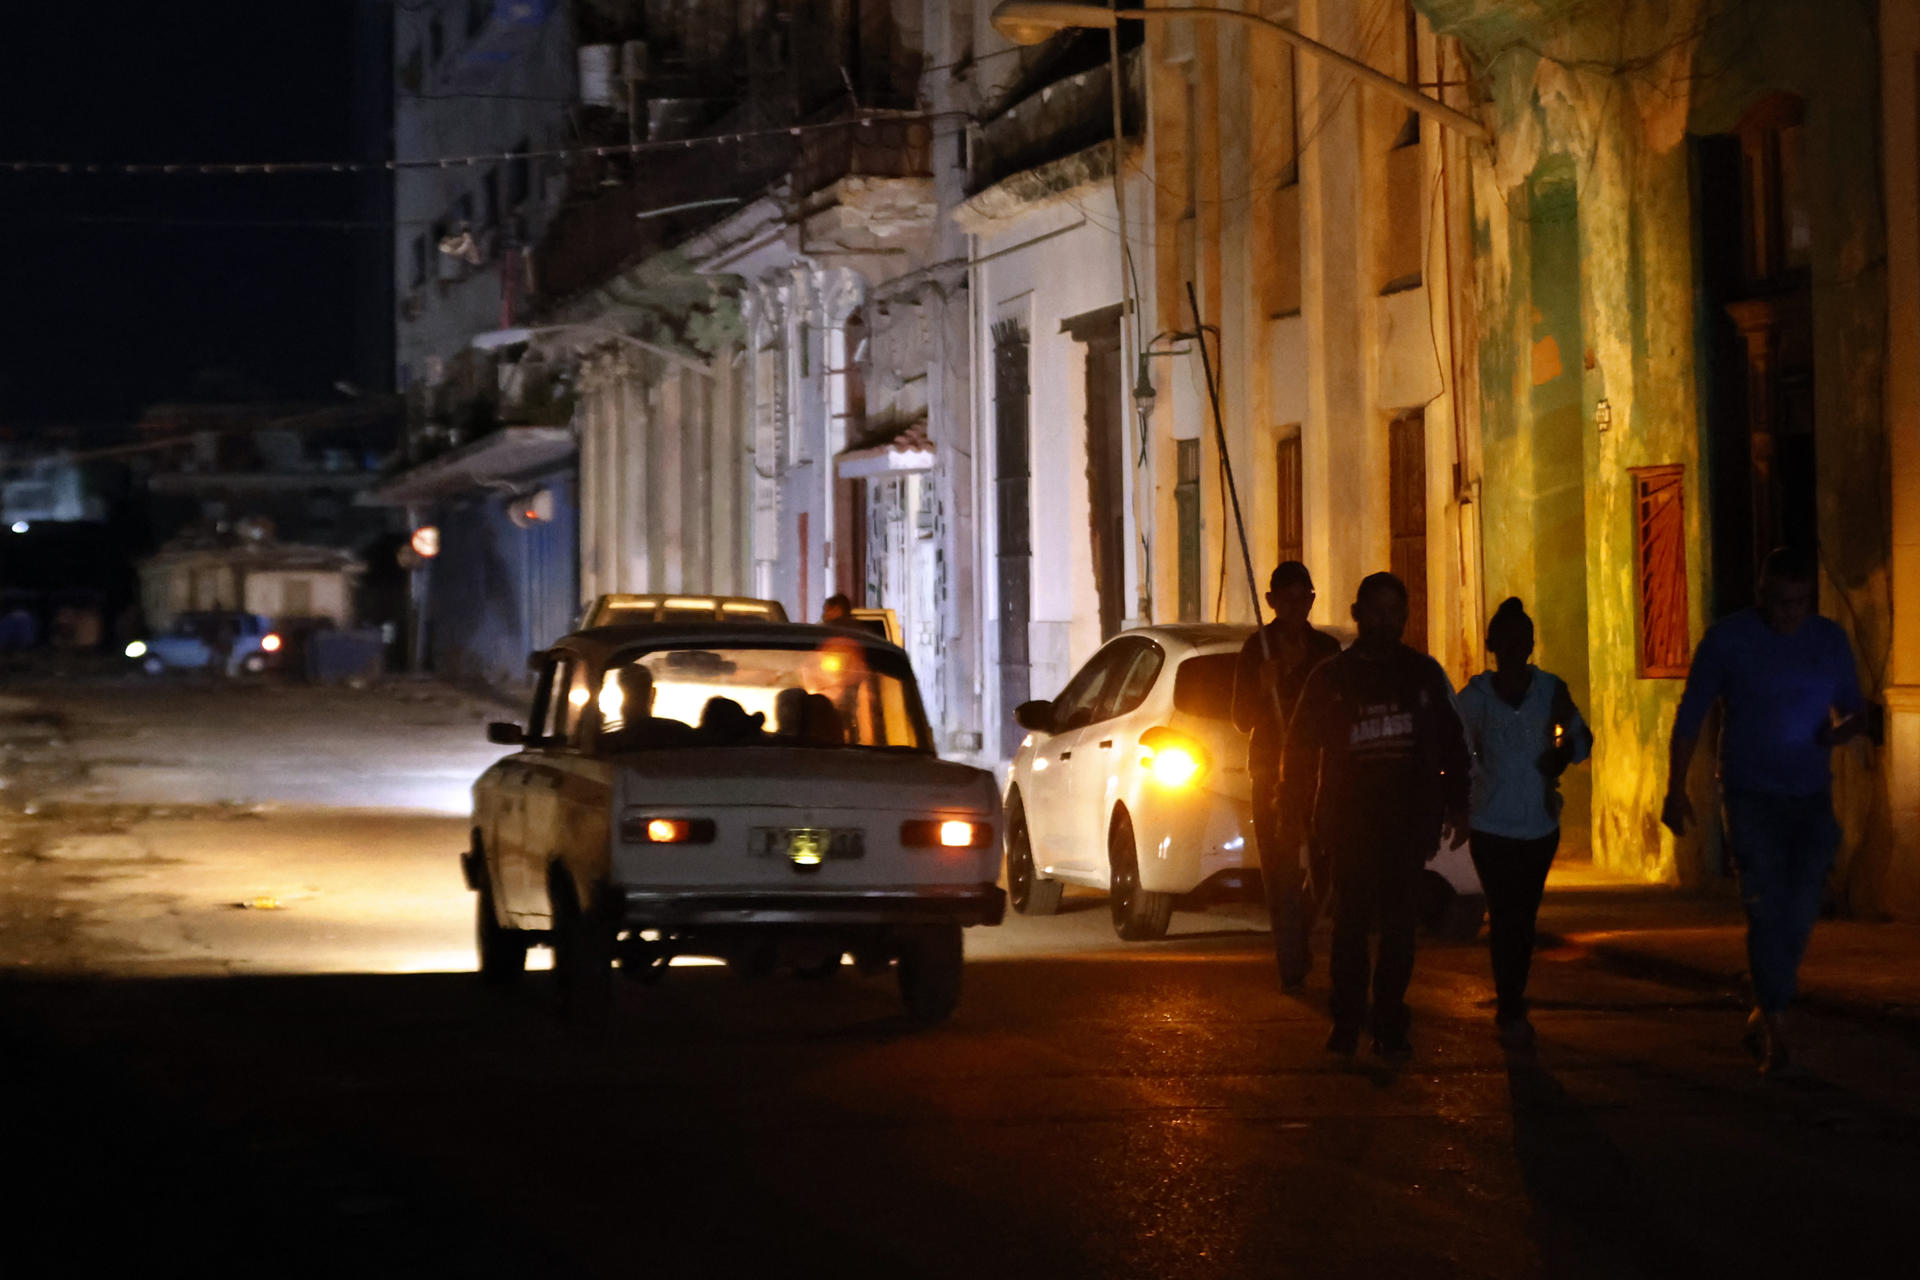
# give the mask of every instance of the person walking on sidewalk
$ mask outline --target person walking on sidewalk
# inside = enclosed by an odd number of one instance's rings
[[[1282,848],[1298,848],[1311,830],[1329,849],[1336,897],[1332,951],[1329,1051],[1351,1055],[1369,1018],[1368,982],[1372,970],[1371,1028],[1375,1053],[1398,1057],[1411,1052],[1405,994],[1413,968],[1419,874],[1424,863],[1437,855],[1441,837],[1455,844],[1466,835],[1470,763],[1449,680],[1434,659],[1401,643],[1408,616],[1408,596],[1402,581],[1388,572],[1363,579],[1351,610],[1359,634],[1350,649],[1323,662],[1306,678],[1282,751]],[[1368,935],[1378,927],[1378,964],[1370,959]]]
[[[1312,963],[1308,936],[1326,889],[1327,871],[1309,832],[1307,847],[1282,845],[1278,807],[1279,767],[1286,722],[1308,673],[1320,662],[1341,651],[1338,640],[1307,622],[1316,596],[1310,572],[1300,561],[1285,561],[1273,570],[1266,599],[1274,620],[1247,640],[1237,661],[1231,711],[1235,727],[1249,733],[1248,770],[1252,789],[1254,830],[1282,987],[1295,988],[1303,983]]]
[[[1797,971],[1822,901],[1823,890],[1841,835],[1831,802],[1830,749],[1861,731],[1863,706],[1852,649],[1843,628],[1816,613],[1817,563],[1809,551],[1782,548],[1770,553],[1762,572],[1758,605],[1712,624],[1696,649],[1672,732],[1662,821],[1677,837],[1695,818],[1686,790],[1686,774],[1708,711],[1716,701],[1724,703],[1720,764],[1726,832],[1748,921],[1748,960],[1756,1007],[1748,1026],[1764,1072],[1772,1074],[1790,1065],[1784,1017],[1796,990]]]
[[[1495,660],[1495,669],[1472,677],[1456,699],[1473,762],[1469,851],[1488,902],[1490,955],[1497,995],[1496,1027],[1504,1044],[1521,1049],[1534,1040],[1525,994],[1544,884],[1560,838],[1559,776],[1571,765],[1589,758],[1593,739],[1563,680],[1531,664],[1536,631],[1519,598],[1504,600],[1487,626],[1486,643]]]

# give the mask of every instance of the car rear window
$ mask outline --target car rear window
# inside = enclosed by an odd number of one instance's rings
[[[1225,721],[1231,719],[1231,706],[1238,654],[1228,652],[1193,656],[1184,660],[1177,669],[1173,696],[1176,710],[1203,718]]]

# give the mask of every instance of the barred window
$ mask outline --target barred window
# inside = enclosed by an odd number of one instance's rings
[[[1690,658],[1683,488],[1684,468],[1678,465],[1632,468],[1635,497],[1636,539],[1635,575],[1639,617],[1638,667],[1641,678],[1685,678]]]

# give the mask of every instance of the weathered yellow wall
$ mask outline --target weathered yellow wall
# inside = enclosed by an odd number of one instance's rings
[[[1595,861],[1652,880],[1692,882],[1711,875],[1713,848],[1674,840],[1656,821],[1665,782],[1664,752],[1680,682],[1638,679],[1631,467],[1670,463],[1686,466],[1690,629],[1696,642],[1710,619],[1709,488],[1704,463],[1688,133],[1725,132],[1762,93],[1782,88],[1807,100],[1809,185],[1813,200],[1816,418],[1825,609],[1853,633],[1864,681],[1877,688],[1887,647],[1889,518],[1881,396],[1886,307],[1873,97],[1876,74],[1872,6],[1632,0],[1610,6],[1551,0],[1520,6],[1488,0],[1419,0],[1437,30],[1462,39],[1496,142],[1474,156],[1475,275],[1486,475],[1483,514],[1489,601],[1510,592],[1551,596],[1578,568],[1542,557],[1536,496],[1525,483],[1540,447],[1564,442],[1534,417],[1535,272],[1528,184],[1557,167],[1571,167],[1580,255],[1579,314],[1585,349],[1554,354],[1581,367],[1590,712],[1598,739],[1593,769]],[[1838,754],[1836,796],[1849,837],[1838,882],[1845,906],[1875,910],[1886,875],[1885,793],[1878,758],[1865,746]],[[1712,813],[1711,761],[1704,752],[1691,786],[1697,810]],[[1602,399],[1611,407],[1611,429],[1596,430],[1593,412]]]

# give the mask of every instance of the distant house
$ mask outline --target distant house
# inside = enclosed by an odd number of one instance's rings
[[[354,625],[354,587],[363,567],[351,553],[338,548],[246,540],[216,541],[187,537],[173,541],[138,566],[143,606],[149,627],[161,630],[183,611],[238,610],[266,615],[280,625],[302,622],[343,627]]]

